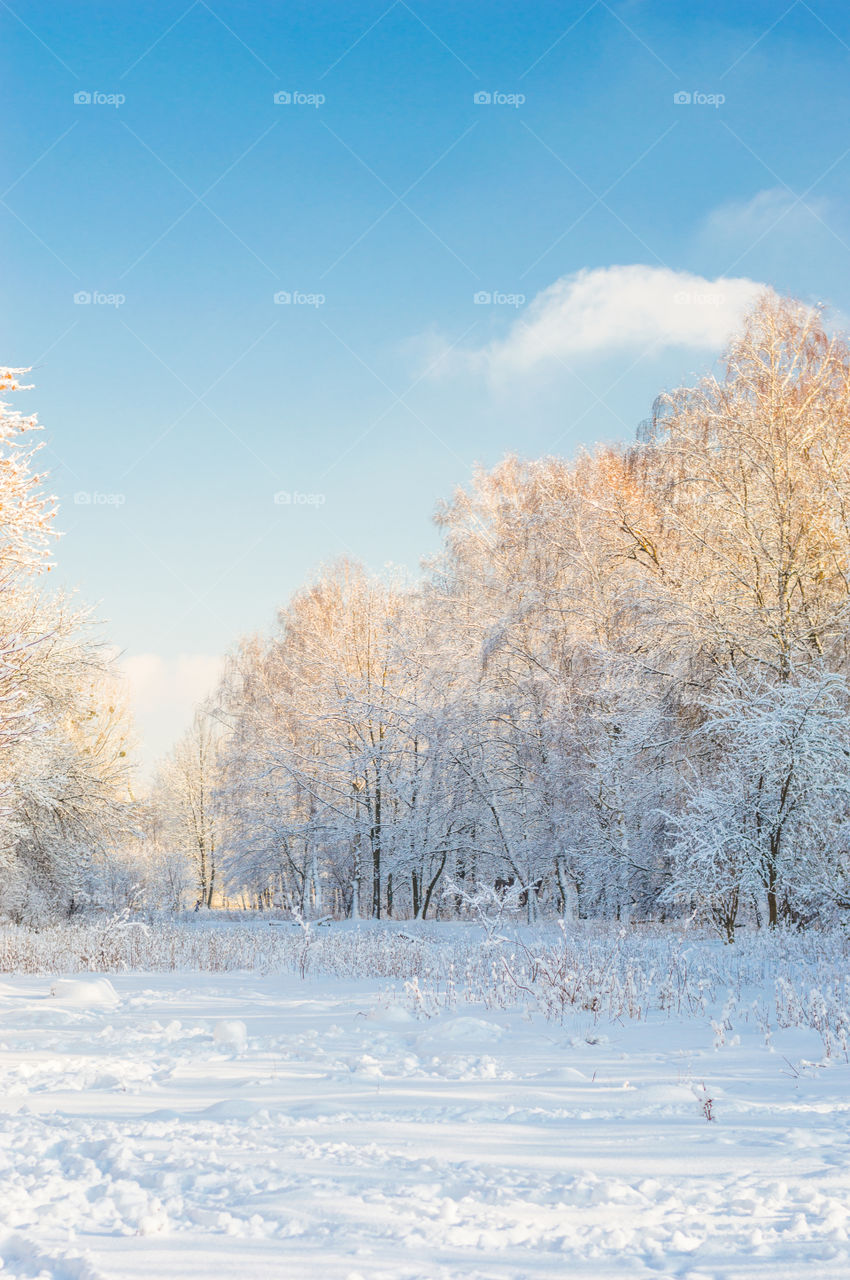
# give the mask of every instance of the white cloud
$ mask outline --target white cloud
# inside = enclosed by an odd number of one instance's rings
[[[144,746],[145,764],[149,766],[168,749],[191,722],[195,707],[214,689],[223,669],[223,659],[219,656],[204,654],[184,654],[168,659],[154,653],[144,653],[125,657],[121,662],[128,684],[131,706]]]
[[[127,676],[134,701],[140,710],[150,710],[179,702],[196,703],[210,692],[221,672],[223,660],[217,656],[202,654],[185,654],[173,659],[166,659],[154,653],[144,653],[124,658],[122,664]]]
[[[631,349],[679,347],[713,350],[721,348],[739,323],[743,315],[765,286],[747,278],[720,278],[713,280],[688,272],[636,264],[586,270],[563,277],[537,295],[512,324],[507,336],[478,350],[464,353],[465,362],[484,367],[493,376],[529,372],[541,365],[582,356]]]
[[[807,196],[804,202],[783,187],[760,190],[748,200],[724,202],[709,212],[697,232],[693,246],[702,261],[718,262],[731,271],[744,271],[772,282],[779,293],[830,303],[830,314],[841,313],[841,302],[847,293],[846,249],[850,236],[850,224],[845,206],[830,197]]]
[[[744,253],[759,246],[764,239],[779,240],[785,251],[796,245],[798,250],[802,239],[808,238],[835,214],[829,201],[821,198],[810,198],[803,202],[785,188],[770,188],[759,191],[750,200],[726,202],[710,212],[700,231],[701,237],[712,244]]]

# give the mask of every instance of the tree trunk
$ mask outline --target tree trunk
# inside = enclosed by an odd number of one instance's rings
[[[358,832],[355,838],[354,847],[354,861],[352,879],[352,895],[351,899],[350,918],[356,920],[360,918],[360,887],[361,865],[361,836]]]
[[[766,873],[766,884],[769,928],[773,928],[777,925],[779,916],[778,909],[777,878],[778,856],[778,847],[779,841],[778,837],[770,837],[770,849]]]
[[[443,854],[441,862],[437,872],[430,882],[428,886],[423,905],[422,912],[422,919],[425,920],[432,896],[434,890],[443,872],[447,858],[447,854]]]
[[[376,786],[375,797],[374,824],[371,831],[372,857],[373,866],[372,885],[372,916],[376,919],[381,919],[381,791],[380,784]]]
[[[372,855],[373,864],[372,869],[372,916],[376,919],[381,919],[381,852],[379,844],[373,844]]]

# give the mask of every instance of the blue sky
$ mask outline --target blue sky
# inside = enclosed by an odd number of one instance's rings
[[[245,632],[270,626],[276,609],[321,563],[342,555],[412,567],[438,545],[431,518],[436,501],[510,450],[531,456],[629,435],[659,389],[704,371],[757,283],[850,311],[849,141],[850,13],[843,4],[463,3],[176,3],[60,5],[16,0],[2,14],[6,138],[1,215],[5,248],[4,361],[35,366],[28,402],[47,425],[45,459],[62,506],[56,577],[97,605],[132,674],[148,755],[169,745],[226,648]]]

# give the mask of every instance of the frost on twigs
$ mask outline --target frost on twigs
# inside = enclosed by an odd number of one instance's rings
[[[508,884],[501,886],[490,884],[483,884],[471,891],[449,878],[443,888],[442,897],[453,900],[456,909],[460,907],[464,916],[479,925],[483,931],[485,948],[494,948],[510,940],[502,931],[507,921],[515,917],[520,909],[521,898],[529,891],[519,884]]]
[[[0,491],[3,495],[0,510],[0,589],[8,588],[16,578],[45,568],[49,538],[56,532],[50,527],[55,515],[55,501],[40,492],[41,476],[33,472],[32,461],[42,444],[31,444],[25,437],[41,428],[35,415],[26,416],[5,402],[0,402]],[[30,370],[0,367],[0,393],[30,390],[19,378]]]

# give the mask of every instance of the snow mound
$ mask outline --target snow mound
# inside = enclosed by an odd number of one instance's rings
[[[575,1068],[563,1065],[560,1065],[539,1073],[534,1077],[536,1080],[558,1082],[587,1082],[588,1078],[585,1074]]]
[[[435,1042],[444,1041],[464,1044],[478,1044],[482,1042],[495,1042],[503,1037],[503,1029],[494,1023],[472,1017],[461,1016],[448,1019],[440,1023],[431,1031],[420,1038]]]
[[[216,1024],[213,1034],[214,1043],[221,1049],[229,1049],[238,1053],[244,1052],[247,1046],[247,1030],[244,1022],[237,1020],[224,1020]]]
[[[369,1020],[397,1024],[409,1024],[417,1022],[408,1010],[399,1005],[382,1006],[370,1010],[365,1016]]]
[[[213,1118],[226,1119],[253,1119],[261,1109],[256,1105],[246,1100],[238,1099],[226,1099],[213,1104],[203,1110],[202,1114]]]
[[[93,1266],[87,1256],[77,1251],[66,1253],[56,1250],[45,1251],[23,1234],[13,1233],[5,1237],[0,1244],[0,1269],[6,1274],[7,1265],[11,1264],[8,1274],[11,1280],[14,1275],[29,1276],[54,1277],[58,1280],[105,1280],[103,1274]]]
[[[50,995],[64,1005],[82,1009],[112,1009],[120,1003],[118,995],[110,981],[102,977],[78,977],[71,979],[57,979],[51,984]]]

